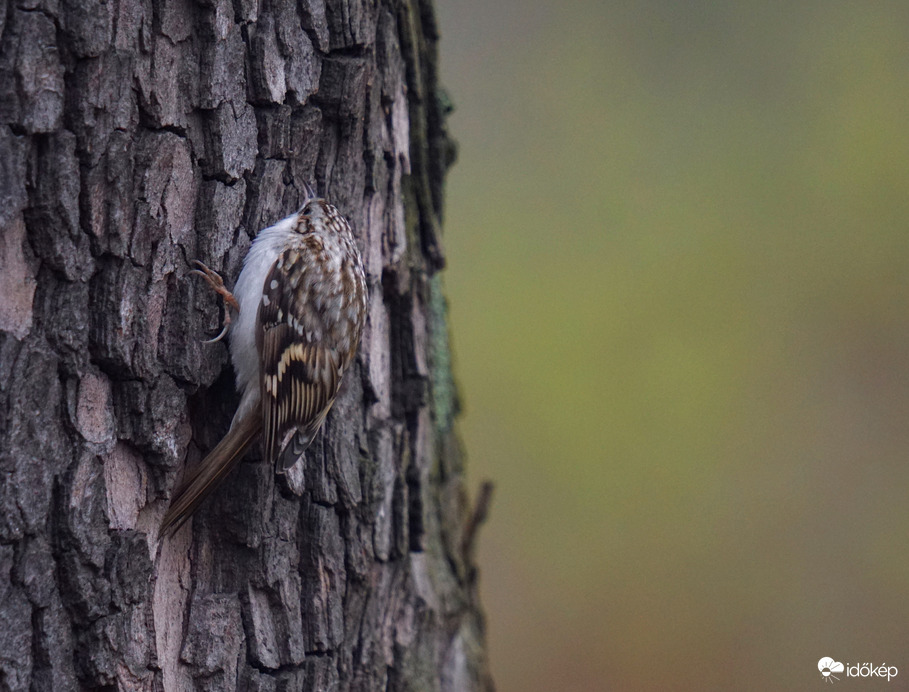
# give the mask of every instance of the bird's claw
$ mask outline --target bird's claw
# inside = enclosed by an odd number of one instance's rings
[[[229,307],[239,312],[239,304],[234,296],[224,285],[222,277],[199,260],[192,261],[198,267],[189,272],[203,277],[212,289],[221,297],[225,304],[223,324],[223,329],[217,336],[209,340],[203,340],[202,343],[214,343],[220,341],[228,332],[231,322],[230,312]]]
[[[206,344],[216,343],[224,338],[227,333],[230,326],[230,322],[229,318],[225,318],[225,323],[220,333],[215,337],[211,339],[205,340],[201,340],[201,343]]]

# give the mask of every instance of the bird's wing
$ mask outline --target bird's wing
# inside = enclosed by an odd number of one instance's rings
[[[340,356],[332,345],[318,293],[321,289],[318,248],[301,244],[283,252],[276,261],[265,280],[263,298],[258,311],[262,388],[263,445],[266,459],[273,460],[285,445],[290,431],[299,431],[308,445],[319,429],[337,393],[341,374]]]

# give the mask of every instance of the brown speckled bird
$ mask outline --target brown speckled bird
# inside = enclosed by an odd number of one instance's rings
[[[276,470],[281,473],[296,462],[318,433],[337,394],[341,379],[356,355],[367,310],[366,274],[349,225],[337,209],[308,190],[309,198],[297,213],[260,232],[250,248],[232,295],[224,286],[220,276],[200,263],[200,272],[225,300],[225,328],[216,340],[229,333],[231,355],[241,400],[228,433],[179,487],[162,522],[162,535],[173,533],[186,521],[204,499],[227,475],[261,434],[265,459],[275,462],[280,456],[287,461]]]

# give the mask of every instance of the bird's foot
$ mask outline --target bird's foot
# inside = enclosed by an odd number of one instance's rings
[[[193,260],[197,268],[190,271],[201,276],[207,281],[213,291],[220,295],[225,304],[223,324],[223,328],[219,335],[212,339],[202,342],[205,343],[211,343],[219,341],[226,335],[231,324],[230,309],[237,311],[239,313],[240,306],[233,294],[225,287],[222,277],[216,272],[197,260]]]

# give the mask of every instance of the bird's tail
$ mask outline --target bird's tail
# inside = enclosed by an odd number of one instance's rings
[[[173,535],[190,517],[204,499],[221,483],[240,460],[245,452],[256,439],[261,431],[262,425],[261,417],[258,411],[245,416],[232,426],[228,433],[194,470],[181,482],[162,521],[160,536]]]

